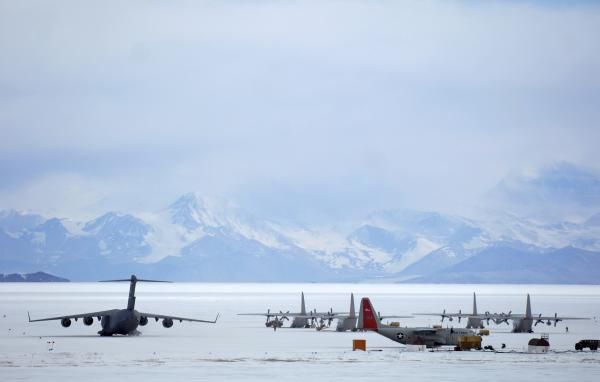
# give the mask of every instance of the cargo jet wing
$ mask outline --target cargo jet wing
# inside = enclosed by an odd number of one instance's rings
[[[154,318],[156,322],[160,319],[168,319],[175,320],[180,322],[184,321],[195,322],[212,323],[216,323],[220,315],[221,314],[217,313],[216,317],[213,321],[208,320],[204,320],[188,318],[173,316],[157,314],[151,313],[139,312],[140,317]]]
[[[74,319],[76,322],[78,318],[96,317],[100,320],[102,316],[110,315],[110,314],[115,312],[116,310],[112,309],[114,310],[110,310],[94,312],[78,314],[69,315],[46,318],[32,320],[28,311],[28,316],[29,322],[49,321],[53,320]]]

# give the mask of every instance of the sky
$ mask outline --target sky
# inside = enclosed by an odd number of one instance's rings
[[[233,200],[248,209],[271,215],[303,215],[323,218],[384,208],[404,207],[462,213],[509,174],[526,172],[561,161],[600,170],[600,6],[593,2],[533,1],[281,1],[14,1],[0,0],[0,208],[31,210],[51,215],[91,218],[106,210],[137,211],[160,209],[188,191]]]

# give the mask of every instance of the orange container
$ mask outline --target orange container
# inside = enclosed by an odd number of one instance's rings
[[[364,339],[353,339],[353,351],[359,350],[366,351],[366,340]]]

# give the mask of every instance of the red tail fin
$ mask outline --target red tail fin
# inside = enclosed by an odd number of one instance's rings
[[[376,312],[373,307],[371,303],[369,298],[366,297],[361,300],[359,316],[358,325],[358,329],[373,330],[377,330],[379,327],[379,321]]]

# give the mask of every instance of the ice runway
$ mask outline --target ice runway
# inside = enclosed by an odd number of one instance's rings
[[[600,286],[474,285],[305,284],[138,284],[136,310],[213,320],[218,311],[222,315],[216,325],[176,322],[170,330],[153,321],[140,329],[141,336],[103,338],[96,335],[101,326],[96,322],[89,328],[79,321],[64,329],[58,321],[27,323],[27,310],[34,318],[126,307],[128,284],[69,283],[64,284],[0,284],[0,376],[6,381],[33,380],[55,381],[71,379],[102,380],[263,380],[270,378],[289,380],[346,380],[350,379],[463,381],[470,378],[524,380],[550,379],[554,381],[597,380],[600,376],[600,352],[573,352],[574,344],[581,339],[600,339]],[[474,352],[408,352],[404,346],[373,333],[341,333],[308,329],[283,329],[275,331],[264,327],[264,318],[235,315],[244,312],[263,312],[267,310],[299,311],[300,291],[305,292],[307,309],[347,311],[351,291],[356,297],[369,296],[378,310],[385,314],[409,314],[413,312],[471,310],[472,292],[477,292],[479,311],[524,313],[526,293],[531,293],[533,313],[592,317],[589,321],[560,322],[557,326],[537,325],[535,334],[512,334],[508,325],[490,325],[492,335],[483,338],[483,345],[491,345],[498,350],[503,342],[508,353]],[[522,354],[530,338],[538,337],[540,333],[549,333],[551,348],[556,354]],[[416,317],[402,320],[401,326],[422,326],[439,324],[439,317]],[[353,352],[350,345],[355,338],[366,338],[369,352]],[[464,326],[455,321],[446,325]]]

